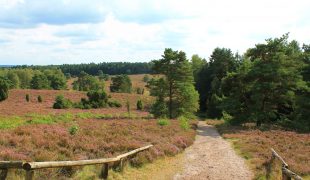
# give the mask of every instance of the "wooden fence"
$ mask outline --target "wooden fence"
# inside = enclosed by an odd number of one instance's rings
[[[103,164],[101,171],[100,178],[105,179],[107,179],[108,175],[108,172],[110,164],[114,163],[118,163],[119,169],[123,171],[124,164],[127,159],[131,156],[148,149],[154,145],[149,145],[131,151],[113,158],[109,158],[95,159],[90,160],[68,161],[60,161],[38,162],[33,162],[11,161],[0,161],[0,170],[2,170],[0,174],[0,180],[5,180],[7,176],[9,168],[10,169],[24,169],[26,172],[25,180],[33,180],[34,178],[34,171],[37,169],[53,168],[68,167],[78,166],[93,165]]]
[[[272,154],[272,158],[271,162],[276,158],[278,158],[281,162],[282,166],[281,164],[282,179],[285,180],[291,180],[292,178],[296,180],[302,180],[302,178],[295,173],[288,169],[288,165],[280,155],[272,148],[271,147]]]

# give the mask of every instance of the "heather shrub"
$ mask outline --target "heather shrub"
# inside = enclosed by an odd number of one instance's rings
[[[167,119],[158,119],[157,124],[161,126],[166,126],[170,124],[170,121]]]
[[[56,98],[54,105],[53,103],[53,108],[56,109],[67,109],[71,107],[72,107],[72,103],[69,99],[65,99],[63,95],[58,95]]]
[[[26,94],[25,98],[28,103],[30,100],[30,98],[29,94]]]
[[[39,95],[37,98],[37,99],[40,104],[43,100],[41,96]]]
[[[186,117],[182,116],[178,118],[180,126],[183,130],[188,130],[190,127],[189,122],[187,121],[189,121]]]

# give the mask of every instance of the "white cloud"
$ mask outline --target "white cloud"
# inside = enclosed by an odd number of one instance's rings
[[[25,28],[1,27],[3,17],[0,12],[0,64],[53,64],[110,61],[146,61],[160,57],[165,47],[169,47],[186,52],[190,56],[195,53],[207,58],[215,47],[225,47],[241,53],[256,43],[261,43],[267,38],[280,36],[285,33],[290,32],[291,39],[295,39],[302,43],[310,44],[310,38],[308,34],[310,30],[309,14],[310,1],[302,0],[294,2],[288,0],[278,1],[269,1],[265,0],[257,1],[242,0],[230,1],[225,0],[209,1],[197,0],[193,1],[185,0],[181,1],[177,0],[163,1],[165,0],[149,1],[136,0],[130,1],[122,0],[109,2],[105,1],[93,1],[85,9],[97,11],[93,14],[88,14],[86,19],[82,17],[89,11],[78,12],[85,5],[85,1],[62,0],[63,6],[57,6],[57,10],[61,11],[56,19],[52,13],[55,9],[47,11],[38,21],[33,21],[36,25]],[[19,0],[11,1],[0,0],[0,8],[6,4],[6,8],[22,7],[23,3],[29,5],[33,2],[40,2],[40,7],[46,7],[49,3],[42,1],[25,0],[25,2]],[[23,13],[15,17],[31,18],[34,12]],[[65,14],[66,6],[70,6],[75,3],[70,13]],[[87,19],[97,15],[101,17],[95,21]],[[45,8],[35,8],[39,15]]]

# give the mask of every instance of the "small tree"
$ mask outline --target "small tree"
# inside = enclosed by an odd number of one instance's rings
[[[118,75],[120,76],[116,76],[112,78],[112,83],[110,87],[110,91],[113,92],[127,93],[131,93],[132,89],[132,84],[130,79],[128,75]]]
[[[149,75],[144,75],[143,80],[144,82],[148,82],[150,80]]]
[[[43,100],[41,96],[39,95],[37,98],[37,99],[40,104]]]
[[[142,110],[143,108],[143,104],[142,100],[139,99],[137,102],[137,110]]]
[[[9,86],[7,80],[1,77],[0,78],[0,101],[3,101],[8,98],[8,92]]]
[[[31,88],[34,89],[50,89],[50,83],[47,77],[45,76],[47,75],[41,74],[38,74],[34,75],[34,76],[31,81]]]
[[[30,98],[29,94],[26,94],[25,98],[28,103],[30,100]]]
[[[126,102],[126,106],[128,114],[130,115],[130,103],[128,99]]]

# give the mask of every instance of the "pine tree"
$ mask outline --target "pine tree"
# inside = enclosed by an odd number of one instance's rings
[[[153,83],[154,85],[155,91],[164,91],[164,94],[156,93],[157,99],[153,107],[155,109],[160,107],[160,111],[164,113],[165,107],[164,103],[167,103],[168,111],[168,117],[173,118],[178,117],[182,115],[188,115],[193,113],[197,111],[198,107],[198,94],[193,85],[193,73],[190,64],[186,58],[186,54],[181,51],[174,51],[168,48],[169,49],[165,49],[162,59],[153,61],[154,65],[153,69],[156,73],[165,75],[165,78],[162,78],[159,80],[164,82],[160,85],[159,83]],[[165,102],[166,97],[169,99]]]

